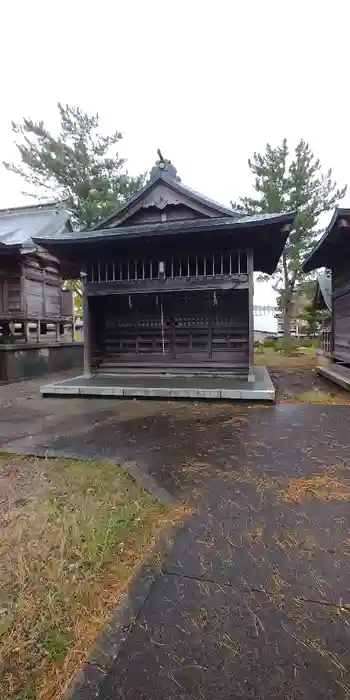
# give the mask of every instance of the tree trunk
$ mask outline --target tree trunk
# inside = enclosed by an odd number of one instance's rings
[[[283,338],[283,350],[285,355],[289,354],[291,350],[292,341],[291,336],[291,318],[292,306],[290,302],[286,300],[285,306],[283,312],[284,329]]]

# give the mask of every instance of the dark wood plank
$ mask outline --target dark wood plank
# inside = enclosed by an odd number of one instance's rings
[[[163,281],[159,279],[120,281],[113,282],[87,283],[87,294],[90,296],[100,296],[153,293],[155,294],[189,291],[187,292],[206,291],[244,289],[248,289],[249,283],[247,274],[243,274],[213,278],[188,277],[174,279],[168,278],[164,279]]]
[[[249,280],[248,297],[248,324],[249,328],[248,335],[248,343],[249,365],[249,379],[254,382],[254,318],[253,305],[254,283],[254,268],[253,251],[249,251],[247,260]]]

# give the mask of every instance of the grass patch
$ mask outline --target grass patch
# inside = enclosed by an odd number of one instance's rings
[[[286,355],[272,348],[264,348],[264,352],[255,352],[254,361],[256,365],[262,365],[273,368],[297,368],[299,367],[304,368],[315,367],[316,351],[314,347],[307,348],[303,347],[298,351],[299,355]]]
[[[295,401],[306,403],[319,404],[338,404],[343,405],[349,403],[349,399],[329,393],[328,395],[326,392],[315,390],[311,390],[300,393],[295,396]]]
[[[151,495],[140,489],[132,477],[112,463],[61,459],[38,459],[2,454],[0,458],[0,524],[2,528],[0,555],[3,569],[0,593],[0,697],[9,700],[52,700],[59,697],[76,668],[84,661],[95,636],[106,620],[136,569],[152,546],[158,529],[172,516]]]

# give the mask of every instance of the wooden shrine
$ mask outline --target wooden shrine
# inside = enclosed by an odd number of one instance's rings
[[[81,276],[84,281],[84,308],[85,374],[156,373],[203,373],[230,374],[254,381],[253,352],[253,274],[255,270],[272,273],[275,269],[294,219],[294,214],[247,216],[217,203],[182,184],[173,165],[159,153],[159,159],[151,172],[149,182],[117,212],[90,231],[73,232],[36,239],[60,260],[65,277]]]
[[[350,209],[335,209],[333,217],[323,236],[303,264],[304,271],[309,272],[324,267],[332,273],[328,277],[330,288],[329,292],[330,300],[327,305],[331,312],[331,327],[327,341],[327,351],[333,360],[350,366]]]
[[[32,235],[49,230],[53,233],[72,230],[68,212],[58,208],[57,204],[43,204],[0,211],[0,321],[2,342],[18,336],[18,327],[21,326],[24,338],[29,341],[29,324],[35,324],[36,332],[36,339],[40,340],[41,333],[46,334],[48,324],[55,324],[58,340],[62,324],[68,321],[72,322],[73,311],[72,292],[62,290],[62,281],[59,261],[42,247],[33,243]]]
[[[63,290],[60,264],[57,258],[42,246],[34,242],[34,237],[42,234],[55,235],[72,231],[69,214],[56,203],[0,210],[0,381],[10,381],[62,369],[67,369],[79,363],[82,359],[82,348],[72,342],[72,335],[65,331],[73,328],[73,301],[71,291]]]

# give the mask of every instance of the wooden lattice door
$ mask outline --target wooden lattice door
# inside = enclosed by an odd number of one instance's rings
[[[173,359],[179,362],[190,363],[200,363],[209,361],[210,348],[209,339],[210,318],[207,301],[203,295],[184,295],[177,295],[172,299],[166,300],[166,318],[171,330]]]

